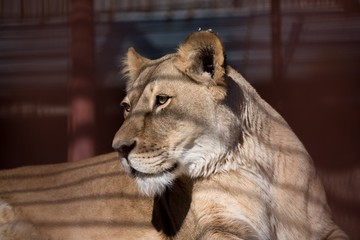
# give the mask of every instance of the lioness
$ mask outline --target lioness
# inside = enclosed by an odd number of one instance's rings
[[[128,76],[127,95],[122,103],[125,110],[125,121],[114,137],[113,146],[119,153],[121,162],[126,172],[132,176],[143,193],[154,198],[153,224],[165,237],[180,239],[348,239],[332,220],[323,187],[317,175],[312,161],[304,147],[283,118],[263,100],[242,76],[226,64],[223,46],[218,36],[211,31],[200,31],[192,34],[181,44],[177,52],[155,60],[150,60],[141,56],[132,48],[128,50],[124,72]]]
[[[167,55],[157,60],[150,60],[142,57],[130,48],[127,55],[125,71],[128,78],[127,95],[123,102],[126,120],[114,138],[113,146],[119,153],[121,162],[126,172],[134,178],[137,185],[119,167],[118,156],[114,153],[78,162],[20,168],[12,170],[0,171],[0,240],[47,239],[51,240],[140,239],[322,239],[347,239],[346,235],[335,225],[331,219],[323,188],[315,172],[311,159],[300,142],[280,115],[261,99],[256,92],[239,73],[226,65],[222,43],[216,35],[209,31],[200,31],[190,35],[174,54]],[[137,186],[145,195],[153,196],[153,200],[138,193]]]

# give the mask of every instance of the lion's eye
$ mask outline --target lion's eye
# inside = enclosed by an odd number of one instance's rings
[[[126,102],[123,102],[120,104],[124,109],[128,114],[130,112],[131,108],[130,104]]]
[[[156,105],[163,105],[172,97],[165,95],[157,95],[156,98]]]

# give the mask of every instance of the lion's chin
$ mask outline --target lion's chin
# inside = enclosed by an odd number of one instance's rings
[[[167,187],[171,186],[175,179],[174,175],[170,173],[165,173],[167,174],[162,174],[161,176],[145,177],[135,177],[138,186],[140,191],[144,194],[150,197],[159,196],[165,191]]]

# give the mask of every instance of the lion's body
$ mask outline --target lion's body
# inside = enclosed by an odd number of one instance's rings
[[[119,153],[119,157],[126,173],[132,176],[141,192],[154,198],[154,202],[138,194],[132,179],[122,174],[113,155],[78,163],[13,170],[0,173],[0,197],[10,204],[35,226],[35,230],[59,239],[130,239],[142,236],[146,239],[160,237],[170,239],[258,239],[262,240],[311,239],[348,239],[332,220],[323,188],[310,157],[302,144],[282,117],[262,99],[240,74],[226,65],[221,41],[214,33],[201,31],[190,35],[174,54],[170,54],[156,60],[145,59],[130,48],[128,52],[125,69],[128,78],[127,95],[123,102],[126,111],[124,123],[114,137],[113,146]],[[154,228],[150,228],[150,220]]]
[[[193,180],[183,180],[190,188],[186,194],[181,194],[192,200],[189,208],[185,205],[181,208],[188,209],[188,213],[181,227],[172,227],[181,229],[175,234],[175,239],[347,239],[346,235],[332,222],[330,212],[327,205],[325,193],[308,154],[301,143],[293,133],[285,122],[267,103],[263,101],[241,76],[233,70],[229,69],[228,75],[234,79],[245,92],[245,97],[257,102],[251,109],[259,118],[258,129],[251,129],[256,133],[256,137],[249,135],[243,139],[242,145],[232,158],[238,163],[239,169],[216,174],[210,177]],[[181,205],[175,201],[179,196],[171,196],[178,191],[178,186],[171,190],[167,190],[161,198],[167,198],[162,203],[167,206],[169,218],[176,219],[180,214],[176,211]]]
[[[153,239],[159,235],[151,225],[152,201],[139,193],[133,182],[122,170],[116,155],[112,153],[77,162],[49,165],[24,167],[11,170],[0,171],[0,240],[77,240],[81,239],[94,240],[105,239],[109,240],[128,239]]]

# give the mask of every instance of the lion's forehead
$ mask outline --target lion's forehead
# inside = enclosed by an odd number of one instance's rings
[[[196,83],[190,78],[181,73],[177,68],[173,65],[171,60],[167,60],[156,65],[151,65],[151,67],[144,69],[137,79],[135,84],[133,84],[131,88],[127,90],[127,96],[133,104],[136,104],[140,98],[147,98],[151,97],[153,93],[171,95],[176,94],[176,92],[182,92],[179,90],[183,90],[187,88],[193,88]]]

